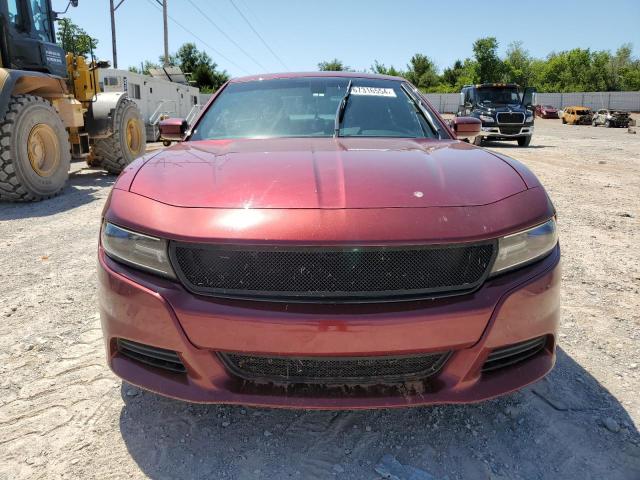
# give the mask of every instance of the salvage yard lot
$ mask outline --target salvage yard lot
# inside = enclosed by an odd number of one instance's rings
[[[101,211],[115,178],[77,164],[68,186],[58,198],[36,204],[0,204],[0,478],[338,478],[375,479],[375,466],[386,453],[437,478],[548,479],[640,479],[640,199],[640,134],[632,135],[622,129],[564,126],[557,120],[538,120],[531,148],[518,148],[514,142],[487,145],[527,164],[546,186],[557,208],[563,255],[563,292],[558,364],[547,379],[510,396],[472,406],[445,406],[392,410],[345,412],[288,411],[229,406],[194,405],[163,398],[122,383],[106,366],[96,302],[96,247]]]

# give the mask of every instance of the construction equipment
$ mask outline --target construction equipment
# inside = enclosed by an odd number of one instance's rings
[[[97,71],[103,64],[71,52],[66,53],[55,41],[54,22],[59,15],[51,9],[51,0],[0,0],[0,200],[19,201],[35,201],[54,196],[62,190],[67,180],[71,160],[82,160],[116,174],[145,151],[146,140],[143,122],[138,108],[125,92],[101,92],[97,80]],[[69,5],[77,6],[78,0],[70,0]]]

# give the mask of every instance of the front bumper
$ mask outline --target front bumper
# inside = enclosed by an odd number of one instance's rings
[[[533,135],[534,129],[533,125],[516,126],[512,125],[499,125],[497,124],[492,126],[482,126],[481,131],[479,135],[486,138],[499,139],[514,139],[526,136],[530,136]]]
[[[109,365],[118,376],[135,385],[168,396],[193,402],[239,404],[262,406],[331,409],[394,407],[442,403],[460,403],[484,400],[518,389],[544,376],[554,366],[556,333],[559,318],[560,250],[557,246],[552,254],[535,264],[490,280],[472,294],[435,300],[369,305],[290,305],[199,297],[186,292],[179,284],[136,271],[115,262],[99,252],[99,270],[100,311]],[[393,386],[308,389],[245,381],[229,373],[216,352],[240,352],[258,354],[320,356],[354,356],[399,355],[445,351],[453,352],[438,373],[423,382]],[[125,339],[177,352],[187,373],[176,373],[149,366],[122,355],[117,348],[117,338]],[[518,364],[484,373],[482,367],[491,350],[541,336],[546,338],[545,348],[534,356]]]

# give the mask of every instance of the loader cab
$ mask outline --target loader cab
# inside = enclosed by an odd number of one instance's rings
[[[67,77],[65,55],[62,48],[55,43],[54,16],[50,0],[0,0],[0,50],[2,57],[2,67],[21,70],[38,71],[62,77]]]

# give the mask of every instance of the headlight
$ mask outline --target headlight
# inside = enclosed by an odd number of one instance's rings
[[[485,115],[480,115],[479,117],[481,121],[489,123],[491,123],[495,122],[495,119],[493,117]]]
[[[168,244],[166,240],[134,232],[109,223],[104,222],[101,233],[101,243],[107,255],[117,261],[160,275],[171,278],[176,278],[169,261],[168,254]]]
[[[549,253],[557,245],[558,239],[555,217],[545,223],[521,232],[500,238],[498,244],[498,253],[492,269],[492,274],[503,272],[512,269],[541,258]]]

